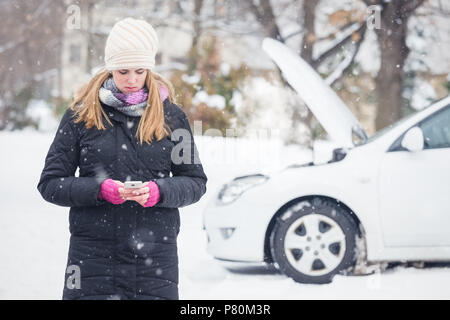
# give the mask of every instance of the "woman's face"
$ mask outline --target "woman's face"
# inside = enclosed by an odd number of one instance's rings
[[[130,93],[135,92],[143,88],[145,84],[145,81],[147,73],[146,69],[141,68],[139,69],[121,69],[112,71],[113,79],[118,89],[123,93]]]

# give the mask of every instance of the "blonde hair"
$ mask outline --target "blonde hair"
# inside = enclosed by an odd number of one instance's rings
[[[159,91],[161,86],[167,87],[168,93],[168,99],[175,104],[175,99],[174,90],[172,84],[160,75],[147,70],[145,82],[149,92],[146,108],[140,120],[136,135],[142,145],[145,142],[150,143],[156,138],[157,142],[170,134],[170,130],[165,122],[164,117],[163,103]],[[113,125],[101,106],[99,98],[99,90],[104,81],[111,76],[109,71],[102,71],[97,74],[86,84],[81,87],[76,93],[74,99],[69,108],[74,111],[75,117],[74,123],[78,123],[84,121],[87,129],[96,126],[98,130],[106,130],[102,120],[102,114],[112,127]]]

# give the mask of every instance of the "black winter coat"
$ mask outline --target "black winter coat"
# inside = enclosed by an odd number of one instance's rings
[[[135,137],[140,117],[130,117],[106,105],[101,105],[114,125],[112,126],[103,118],[107,131],[98,130],[95,126],[87,130],[83,123],[75,124],[72,119],[73,111],[69,109],[64,114],[53,142],[50,147],[37,188],[45,200],[57,205],[70,207],[69,222],[71,235],[63,295],[63,299],[178,299],[178,272],[177,237],[180,226],[179,208],[197,202],[206,191],[207,178],[199,161],[197,151],[186,115],[179,107],[166,99],[163,104],[166,124],[173,130],[180,128],[186,129],[192,141],[174,140],[169,136],[159,141],[141,145]],[[123,182],[129,180],[153,181],[159,186],[160,200],[154,207],[143,207],[135,201],[127,201],[117,206],[97,198],[103,181],[109,178]],[[191,160],[197,162],[183,163],[173,162],[171,156],[172,149],[182,147],[192,147]],[[79,177],[73,176],[79,166]],[[184,148],[179,155],[184,155]]]

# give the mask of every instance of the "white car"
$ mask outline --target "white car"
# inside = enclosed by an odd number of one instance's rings
[[[215,258],[228,261],[273,263],[283,273],[301,283],[329,283],[335,274],[352,272],[359,263],[374,263],[396,261],[450,261],[450,96],[391,125],[367,139],[363,129],[350,111],[334,92],[309,65],[283,44],[274,40],[264,39],[263,48],[279,67],[286,79],[312,111],[333,140],[343,147],[334,150],[332,160],[323,164],[310,163],[289,167],[271,176],[260,174],[237,177],[222,187],[205,209],[203,220],[208,240],[207,251]]]

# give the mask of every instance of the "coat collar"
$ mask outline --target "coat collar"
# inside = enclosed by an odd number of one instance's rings
[[[140,117],[136,117],[128,116],[125,114],[114,108],[107,105],[102,102],[100,102],[103,109],[110,119],[119,122],[126,124],[128,120],[129,121],[140,121]],[[163,107],[165,118],[170,117],[168,110],[168,105],[170,104],[169,99],[165,99],[163,102]]]
[[[140,119],[140,117],[130,117],[119,111],[114,108],[107,105],[102,102],[101,101],[101,105],[103,109],[109,118],[110,120],[114,120],[123,123],[127,123],[125,122],[129,121],[129,118],[133,118]]]

